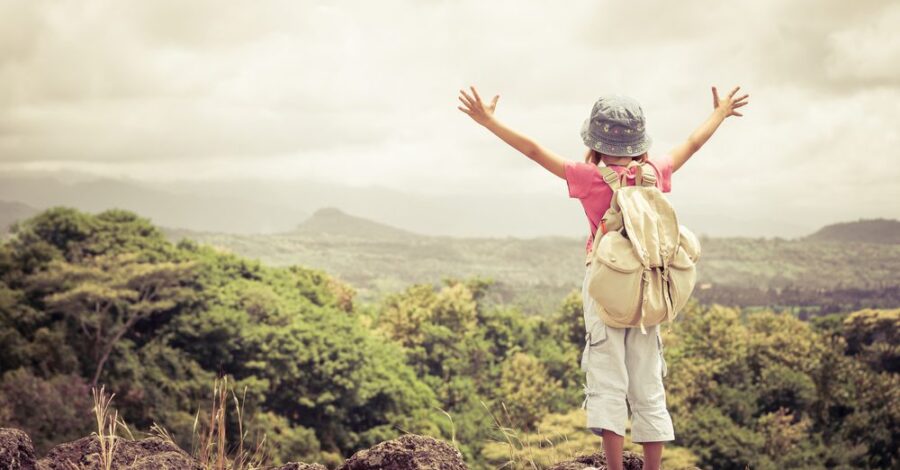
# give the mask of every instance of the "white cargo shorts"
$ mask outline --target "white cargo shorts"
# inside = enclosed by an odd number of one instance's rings
[[[587,426],[594,434],[601,435],[603,429],[607,429],[621,436],[625,435],[629,408],[632,420],[631,436],[633,442],[653,442],[674,440],[673,422],[667,409],[663,378],[667,373],[659,324],[647,329],[647,334],[642,334],[640,328],[616,328],[605,325],[597,312],[595,302],[586,291],[590,266],[587,267],[582,288],[586,339],[581,361],[581,368],[586,374],[584,386],[585,399],[582,407],[586,410]]]

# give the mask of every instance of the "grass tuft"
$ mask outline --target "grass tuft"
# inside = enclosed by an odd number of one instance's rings
[[[115,409],[110,416],[110,405],[115,394],[106,395],[105,386],[101,386],[99,392],[95,387],[91,389],[93,400],[93,410],[96,418],[97,426],[97,431],[92,433],[98,439],[100,447],[100,462],[102,470],[111,470],[118,437],[116,434],[117,425],[121,422]]]
[[[258,470],[264,467],[268,459],[265,447],[266,443],[265,435],[250,449],[246,444],[248,431],[244,427],[244,405],[246,398],[247,388],[243,390],[241,397],[229,388],[229,383],[227,378],[216,379],[213,385],[212,401],[208,413],[209,419],[205,423],[200,420],[201,412],[198,408],[192,427],[192,445],[191,454],[199,463],[204,470]],[[92,388],[94,404],[93,409],[97,422],[97,431],[91,433],[98,438],[100,446],[100,470],[111,470],[114,456],[119,438],[117,432],[122,429],[130,440],[134,440],[134,435],[110,404],[115,394],[108,395],[102,385],[99,390]],[[232,403],[237,420],[237,439],[229,450],[228,444],[229,432],[226,423],[229,402]],[[154,422],[149,433],[177,447],[174,437],[162,426]]]
[[[503,436],[503,440],[491,439],[501,449],[505,447],[506,461],[499,461],[499,452],[495,453],[493,460],[497,468],[524,470],[539,470],[555,463],[567,460],[573,460],[579,456],[574,450],[577,446],[570,444],[569,435],[558,430],[554,431],[555,426],[547,426],[548,429],[538,429],[532,432],[516,429],[513,424],[509,411],[504,402],[499,402],[502,412],[501,417],[505,416],[505,422],[492,412],[485,402],[481,401],[482,406],[486,409],[496,428]],[[489,444],[490,448],[495,444]]]
[[[228,378],[215,379],[207,424],[203,427],[200,417],[200,409],[196,414],[193,426],[192,447],[192,452],[205,470],[260,470],[268,459],[265,451],[266,435],[251,449],[245,448],[247,433],[243,426],[244,416],[244,404],[246,397],[246,387],[240,399],[228,386]],[[230,456],[227,446],[229,434],[226,424],[226,416],[229,400],[229,393],[237,419],[237,441],[234,445],[233,452]]]

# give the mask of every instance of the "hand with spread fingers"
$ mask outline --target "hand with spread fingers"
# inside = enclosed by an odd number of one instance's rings
[[[494,116],[499,94],[494,96],[490,103],[486,105],[482,100],[475,87],[471,85],[471,97],[465,90],[461,89],[459,99],[465,106],[457,106],[458,109],[508,144],[552,173],[560,178],[565,179],[564,158],[541,145],[533,139],[507,126]]]
[[[716,87],[712,85],[713,102],[714,110],[722,113],[724,118],[732,115],[740,117],[744,115],[734,110],[749,103],[745,100],[749,97],[749,94],[745,94],[735,100],[733,97],[740,87],[736,86],[728,95],[726,99],[720,99],[718,95]]]
[[[736,86],[726,97],[720,99],[716,87],[712,86],[713,103],[714,109],[710,116],[684,141],[668,151],[673,161],[673,172],[678,170],[686,161],[704,145],[717,129],[719,125],[730,116],[744,116],[735,109],[747,105],[749,94],[745,94],[737,98],[734,97],[740,87]]]
[[[470,86],[471,91],[473,96],[469,96],[464,90],[460,89],[461,96],[458,98],[465,106],[457,106],[460,110],[468,115],[479,124],[484,125],[493,119],[493,114],[499,98],[499,94],[494,96],[490,104],[486,105],[484,104],[474,86]]]

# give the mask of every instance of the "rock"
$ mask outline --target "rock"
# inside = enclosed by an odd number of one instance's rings
[[[581,456],[569,461],[560,462],[548,468],[547,470],[583,470],[590,467],[595,467],[600,470],[607,470],[607,464],[605,456],[603,452]],[[641,470],[643,467],[643,460],[641,455],[626,451],[623,454],[623,470]]]
[[[200,465],[184,451],[168,441],[155,437],[134,441],[123,439],[118,440],[113,457],[112,468],[124,470],[175,469],[201,470]],[[70,470],[73,466],[87,470],[101,469],[100,450],[99,440],[94,436],[89,436],[70,442],[58,445],[50,450],[46,456],[36,463],[39,470]]]
[[[292,462],[270,469],[273,470],[327,470],[327,467],[320,464],[309,464],[296,462]]]
[[[35,456],[32,442],[26,433],[18,429],[8,428],[0,428],[0,469],[9,470],[35,470]]]
[[[459,451],[446,442],[430,437],[413,434],[405,434],[395,439],[382,442],[371,448],[358,451],[343,463],[337,470],[468,470]]]
[[[146,456],[138,459],[132,465],[127,467],[128,470],[150,470],[167,469],[175,470],[186,469],[202,469],[200,464],[182,452],[163,452],[163,453]]]

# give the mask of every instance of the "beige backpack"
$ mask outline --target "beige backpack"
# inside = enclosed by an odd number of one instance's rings
[[[620,175],[602,164],[598,167],[605,181],[613,190],[610,208],[604,215],[588,256],[589,268],[588,293],[596,302],[601,319],[609,326],[620,328],[640,326],[642,332],[646,333],[646,326],[658,325],[668,318],[670,324],[689,299],[696,282],[696,263],[700,254],[700,245],[695,235],[684,226],[679,225],[673,208],[656,185],[656,173],[647,163],[639,164],[633,161],[627,167],[636,166],[635,186],[625,185],[626,171]]]

